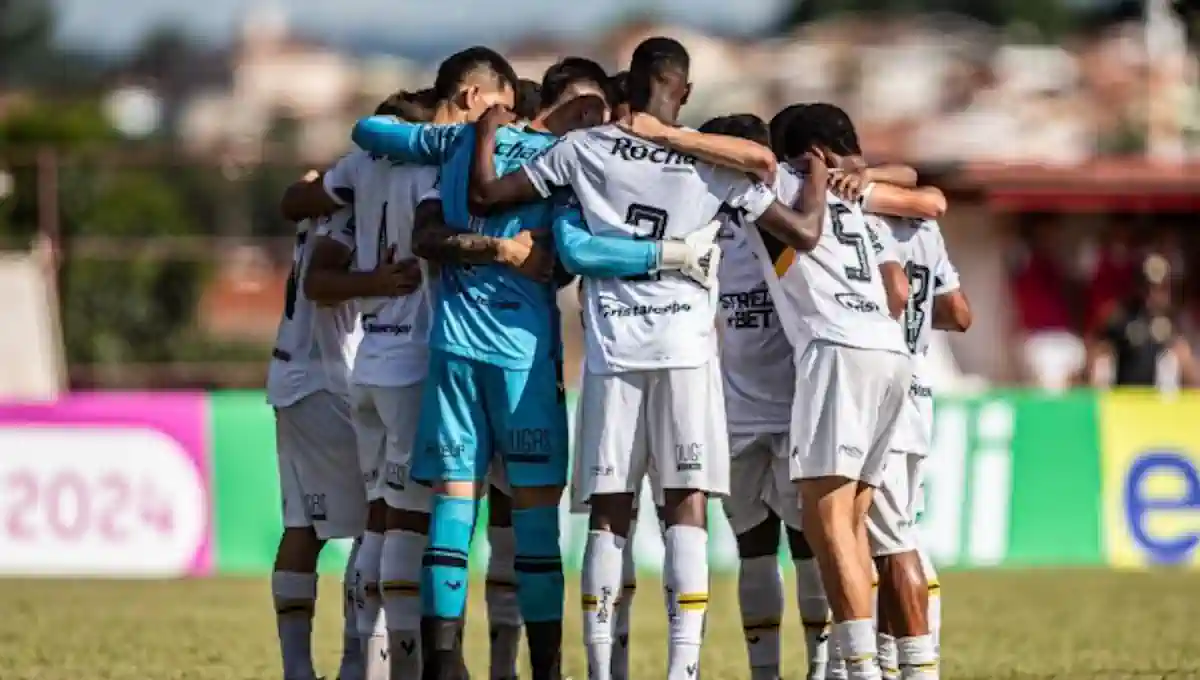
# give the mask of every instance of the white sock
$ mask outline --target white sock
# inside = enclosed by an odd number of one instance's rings
[[[905,637],[896,640],[900,670],[900,679],[905,680],[937,680],[939,675],[938,658],[934,648],[933,635],[921,635],[923,636]]]
[[[621,587],[622,573],[622,553],[627,540],[606,531],[589,531],[583,560],[581,583],[583,611],[583,634],[588,657],[588,680],[612,680],[611,663],[613,644],[614,613],[613,609]]]
[[[490,632],[490,677],[494,680],[506,680],[518,677],[517,664],[522,622],[516,588],[515,561],[515,540],[512,527],[497,527],[489,526],[487,530],[491,552],[488,565],[485,589],[485,594]]]
[[[900,671],[896,639],[892,635],[880,632],[877,636],[877,656],[883,680],[897,680],[900,676]]]
[[[356,578],[357,572],[355,563],[360,546],[360,540],[356,539],[352,544],[343,579],[343,645],[342,656],[338,673],[338,680],[365,680],[365,666],[363,654],[363,646],[357,629],[358,596]]]
[[[809,669],[806,678],[810,680],[826,680],[832,660],[829,638],[830,609],[824,591],[818,564],[814,558],[795,560],[798,606],[802,623]]]
[[[924,549],[919,548],[918,553],[928,586],[928,609],[927,614],[929,631],[933,638],[934,652],[940,659],[940,633],[942,616],[941,601],[941,588],[937,573],[931,559]]]
[[[777,556],[771,555],[740,560],[738,584],[738,596],[752,680],[778,680],[780,669],[780,624],[783,613],[783,582]]]
[[[317,591],[316,575],[312,573],[277,571],[272,574],[271,587],[276,615],[283,669],[284,680],[314,680],[316,676],[313,665],[311,644],[313,621]]]
[[[833,624],[831,628],[831,638],[845,661],[848,678],[852,680],[881,680],[881,673],[877,662],[876,633],[873,619],[857,619]]]
[[[709,598],[708,545],[708,532],[703,528],[676,524],[666,531],[664,575],[674,594],[674,598],[669,626],[668,680],[692,680],[698,673],[705,615]]]
[[[362,605],[358,610],[357,625],[365,660],[365,673],[368,680],[387,680],[389,676],[387,660],[387,634],[382,609],[382,600],[379,588],[384,537],[382,533],[367,531],[363,536],[356,560],[357,581],[360,589],[359,596]]]
[[[403,680],[420,677],[421,661],[420,627],[422,608],[419,589],[423,556],[428,539],[427,535],[401,530],[390,530],[385,533],[380,568],[380,591],[386,627],[390,666],[389,677],[393,680]]]
[[[621,594],[616,606],[615,639],[611,661],[611,671],[613,680],[630,680],[629,671],[629,645],[632,620],[632,608],[637,586],[636,569],[633,558],[634,548],[635,522],[631,522],[628,536],[622,552],[622,585]]]

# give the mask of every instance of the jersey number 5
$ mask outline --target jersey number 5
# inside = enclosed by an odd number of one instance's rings
[[[867,237],[862,234],[846,229],[844,218],[853,214],[850,210],[842,205],[835,204],[829,206],[834,236],[839,243],[854,249],[857,263],[856,265],[848,265],[844,267],[845,274],[850,281],[868,282],[872,280],[871,262],[867,250],[868,246]]]
[[[625,219],[626,224],[646,231],[635,231],[634,238],[638,240],[661,240],[665,234],[670,216],[666,211],[659,208],[642,204],[634,203],[629,206]],[[627,277],[624,280],[633,281],[644,281],[659,280],[660,274],[638,275]]]

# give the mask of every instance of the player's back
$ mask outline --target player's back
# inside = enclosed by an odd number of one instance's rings
[[[728,421],[731,432],[758,432],[761,426],[789,422],[793,392],[795,385],[792,348],[782,328],[763,270],[748,238],[740,217],[731,210],[724,210],[721,216],[723,223],[717,239],[722,251],[718,274],[720,301],[718,313],[722,328],[720,354]]]
[[[354,268],[360,271],[370,271],[382,264],[391,252],[396,260],[414,259],[412,248],[415,206],[436,184],[437,169],[424,166],[398,165],[380,157],[371,157],[358,174],[355,195],[356,230]],[[367,298],[360,301],[363,335],[355,365],[355,382],[367,385],[402,385],[414,383],[424,377],[427,363],[427,350],[431,316],[427,284],[423,283],[418,290],[406,296]]]
[[[528,367],[533,361],[558,358],[561,348],[554,291],[550,284],[533,280],[502,264],[465,266],[447,265],[440,269],[439,311],[431,339],[433,346],[468,357],[517,369]],[[467,126],[458,134],[442,168],[439,188],[446,222],[453,229],[502,238],[511,238],[523,230],[548,232],[552,225],[552,202],[538,201],[483,217],[473,216],[468,212],[468,192],[475,135],[473,126]],[[494,160],[498,177],[515,171],[557,141],[557,137],[525,127],[507,126],[497,129]]]
[[[889,235],[896,245],[897,254],[904,263],[910,287],[910,294],[905,312],[904,323],[905,339],[911,353],[918,357],[927,353],[932,332],[933,308],[934,297],[949,285],[957,288],[957,273],[950,264],[940,227],[936,221],[869,214],[867,218],[872,226]]]
[[[801,351],[814,340],[846,346],[907,354],[901,324],[889,316],[886,291],[879,270],[880,243],[866,223],[860,207],[828,192],[824,226],[817,246],[809,253],[798,253],[787,247],[772,263],[757,231],[751,231],[772,291],[778,313],[794,347]],[[780,190],[782,200],[791,204],[804,181],[791,166],[780,165]]]
[[[639,239],[679,239],[708,226],[726,201],[751,186],[747,178],[629,134],[613,124],[570,133],[562,143],[572,143],[575,160],[571,183],[589,230],[595,235]],[[588,329],[588,369],[603,372],[699,366],[715,355],[714,320],[716,291],[709,291],[677,273],[664,273],[653,276],[628,279],[584,279],[585,325]]]
[[[299,224],[293,251],[292,267],[286,283],[284,306],[268,370],[267,387],[268,402],[277,407],[286,407],[315,392],[325,390],[341,395],[349,393],[347,381],[355,350],[355,304],[348,303],[328,308],[319,307],[303,294],[304,276],[319,234],[328,233],[345,242],[354,230],[353,217],[348,209],[332,216],[315,221],[307,220]]]

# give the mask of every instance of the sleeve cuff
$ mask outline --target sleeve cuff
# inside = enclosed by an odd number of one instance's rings
[[[748,221],[755,222],[776,202],[776,196],[773,190],[764,184],[758,184],[742,207]]]
[[[876,186],[876,182],[869,182],[863,190],[859,198],[858,203],[860,207],[865,208],[868,202],[870,196]]]
[[[346,188],[335,186],[333,180],[333,174],[327,171],[322,178],[322,184],[327,195],[336,203],[340,206],[346,206],[349,202],[339,193]]]

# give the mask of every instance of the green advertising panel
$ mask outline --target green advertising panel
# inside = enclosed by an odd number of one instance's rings
[[[926,466],[926,503],[921,522],[922,536],[936,563],[960,567],[1102,564],[1100,466],[1095,396],[1084,392],[1053,396],[1014,391],[997,391],[974,397],[939,399],[935,429],[935,449]],[[216,569],[222,573],[262,573],[270,569],[281,527],[273,415],[261,392],[220,392],[212,395],[215,553]],[[634,543],[635,559],[640,569],[655,571],[661,569],[663,548],[648,488],[644,490]],[[736,543],[717,502],[710,503],[710,562],[715,573],[737,569]],[[578,569],[587,535],[586,517],[570,514],[566,498],[562,506],[564,562],[568,569]],[[324,570],[341,570],[348,547],[344,542],[329,546],[321,561]],[[481,520],[472,557],[473,568],[483,571],[487,560],[486,526]],[[574,414],[573,394],[568,409]]]

